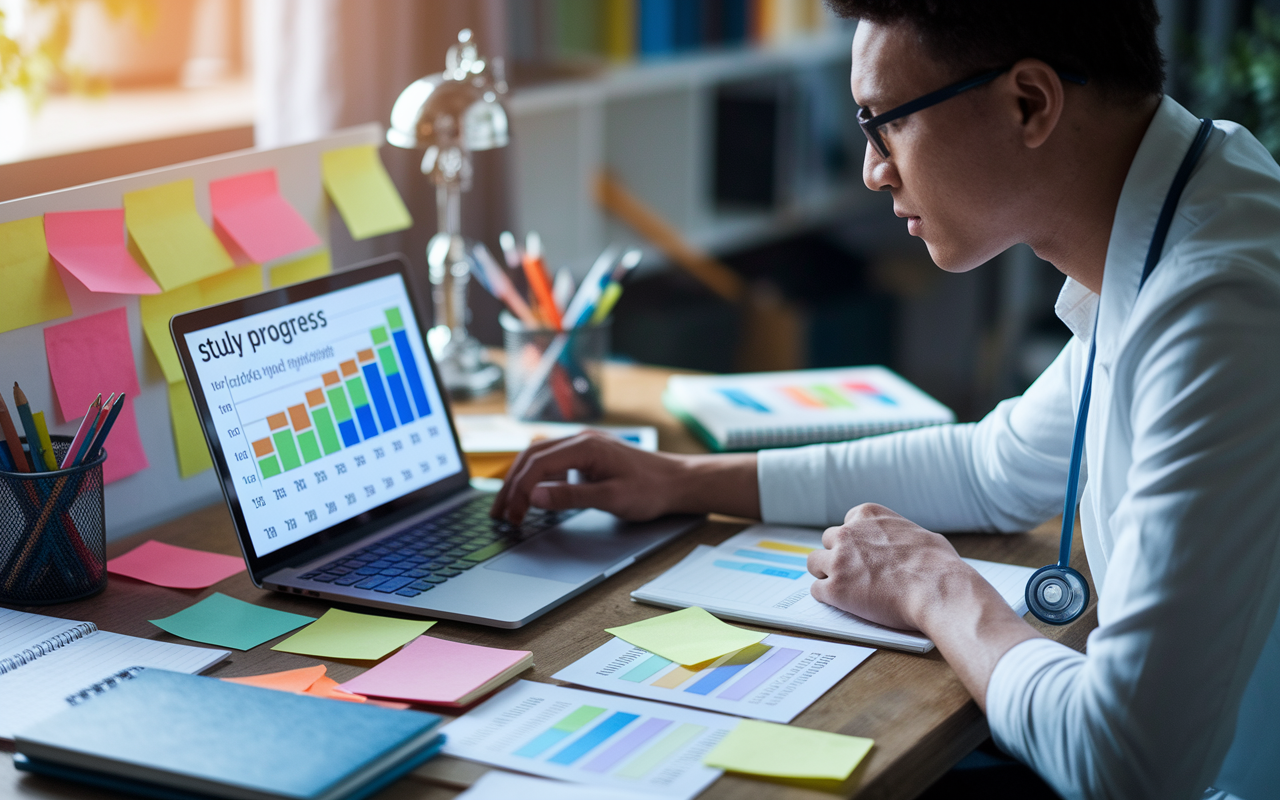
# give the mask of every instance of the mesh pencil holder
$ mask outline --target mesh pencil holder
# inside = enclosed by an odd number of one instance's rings
[[[39,473],[0,472],[0,602],[23,605],[53,604],[80,599],[101,591],[107,585],[103,465],[107,456],[105,448],[96,459],[73,468]],[[52,436],[55,456],[60,463],[71,443],[71,437]]]

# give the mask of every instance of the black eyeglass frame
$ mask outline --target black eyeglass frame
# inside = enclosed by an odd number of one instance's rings
[[[859,106],[858,123],[866,137],[882,158],[890,158],[888,149],[879,132],[879,128],[885,124],[938,104],[969,90],[990,82],[1011,69],[1012,65],[986,71],[936,90],[875,116],[866,116],[869,112],[866,106]],[[1062,80],[1081,85],[1087,84],[1087,77],[1078,74],[1059,70],[1056,72]]]

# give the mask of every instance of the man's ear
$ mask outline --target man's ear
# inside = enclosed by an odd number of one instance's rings
[[[1038,59],[1023,59],[1015,64],[1010,71],[1012,84],[1019,115],[1018,121],[1024,145],[1030,148],[1037,148],[1045,142],[1056,128],[1063,112],[1064,92],[1062,81],[1055,70],[1048,64]]]

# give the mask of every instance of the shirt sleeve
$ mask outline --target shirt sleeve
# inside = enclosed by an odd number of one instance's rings
[[[1127,407],[1133,432],[1132,465],[1122,484],[1124,493],[1108,521],[1115,541],[1098,604],[1099,626],[1090,636],[1086,656],[1044,639],[1022,643],[1001,657],[988,685],[987,708],[992,735],[1001,747],[1034,768],[1065,798],[1195,798],[1211,785],[1232,742],[1241,697],[1275,620],[1280,601],[1280,392],[1275,356],[1280,349],[1279,298],[1245,282],[1198,288],[1141,325],[1154,332],[1112,367],[1117,376],[1113,414]]]
[[[1003,402],[979,423],[936,426],[840,443],[760,452],[757,465],[762,517],[766,522],[819,526],[841,523],[848,509],[865,502],[879,503],[932,531],[1025,531],[1061,511],[1069,461],[1073,412],[1073,375],[1081,374],[1084,354],[1079,341],[1074,339],[1023,396]]]

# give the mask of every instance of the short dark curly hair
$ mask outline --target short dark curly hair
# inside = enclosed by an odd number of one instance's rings
[[[1103,94],[1124,99],[1162,93],[1165,77],[1165,61],[1155,34],[1160,18],[1153,0],[906,0],[826,0],[838,16],[867,20],[879,24],[909,23],[918,31],[922,44],[937,60],[955,66],[958,77],[1013,63],[1022,58],[1038,58],[1060,70],[1084,74]]]

